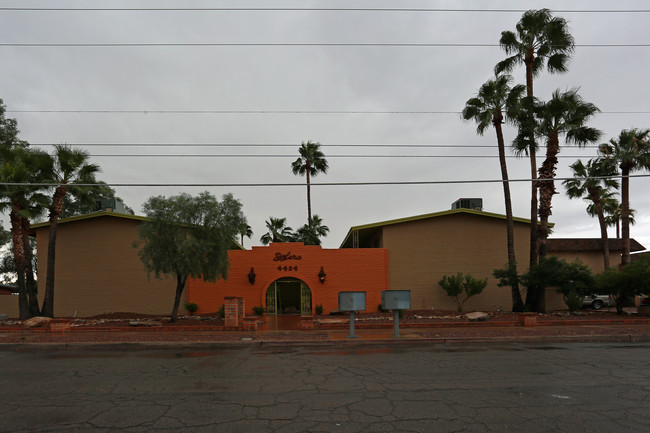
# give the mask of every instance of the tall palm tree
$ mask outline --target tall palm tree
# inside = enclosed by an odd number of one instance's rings
[[[545,257],[547,240],[549,232],[548,219],[551,214],[553,195],[557,193],[555,188],[554,181],[558,159],[557,156],[560,151],[560,136],[564,134],[566,143],[581,146],[595,142],[600,138],[602,132],[597,129],[586,126],[587,121],[593,117],[599,110],[595,105],[582,100],[576,88],[565,92],[555,91],[549,101],[537,104],[534,111],[538,123],[537,128],[537,134],[546,140],[546,157],[539,169],[539,215],[540,219],[539,236],[539,258]],[[542,313],[545,309],[545,294],[542,289],[537,295],[537,311]]]
[[[260,241],[263,245],[267,245],[272,242],[289,242],[293,240],[294,235],[291,227],[286,226],[286,218],[278,218],[270,217],[269,220],[265,221],[268,232],[263,235],[260,239]]]
[[[494,127],[496,133],[499,157],[503,186],[506,214],[507,242],[508,266],[511,271],[516,273],[516,260],[514,242],[514,228],[511,198],[505,151],[505,145],[502,128],[507,112],[513,112],[526,88],[520,84],[511,89],[510,84],[512,78],[508,75],[501,75],[486,82],[479,90],[477,96],[468,100],[461,114],[464,120],[474,120],[477,124],[477,134],[483,135],[490,125]],[[512,311],[523,311],[524,307],[516,277],[511,283]]]
[[[329,227],[323,224],[323,221],[318,215],[314,214],[312,218],[312,226],[305,225],[298,229],[296,234],[297,236],[297,240],[302,241],[306,245],[321,245],[321,238],[327,236],[330,230]]]
[[[538,76],[546,65],[546,70],[550,73],[562,73],[567,71],[567,66],[571,55],[574,49],[574,40],[568,29],[568,25],[565,19],[558,17],[553,17],[548,9],[526,11],[516,26],[516,32],[506,31],[501,33],[500,44],[509,57],[498,63],[495,67],[495,73],[510,72],[517,66],[525,64],[527,96],[532,99],[534,95],[534,77]],[[532,129],[525,140],[518,141],[526,147],[520,151],[529,153],[532,183],[531,192],[531,232],[530,265],[537,263],[538,254],[537,243],[537,208],[538,204],[536,179],[537,175],[537,165],[536,158],[537,146]]]
[[[300,157],[292,163],[292,170],[293,174],[301,175],[306,175],[307,191],[308,219],[308,226],[312,226],[311,204],[310,181],[310,177],[315,176],[320,172],[326,174],[328,169],[328,163],[323,152],[320,149],[321,144],[317,142],[313,144],[310,140],[306,143],[302,143],[299,149]]]
[[[73,194],[85,188],[84,184],[96,184],[95,174],[100,170],[98,165],[89,163],[89,154],[85,151],[76,149],[63,145],[56,145],[54,151],[52,162],[51,181],[54,186],[54,190],[49,207],[49,229],[47,263],[45,289],[42,312],[43,316],[54,317],[54,295],[56,244],[58,221],[62,212],[65,197],[69,193]]]
[[[614,160],[619,166],[621,173],[621,230],[622,246],[621,265],[626,265],[630,263],[630,225],[629,216],[630,212],[629,201],[629,174],[635,171],[646,170],[650,170],[650,129],[635,129],[625,130],[621,131],[618,138],[613,138],[607,143],[601,144],[599,151],[605,156]]]
[[[610,268],[609,251],[609,246],[607,230],[607,224],[604,209],[604,205],[607,200],[611,199],[612,189],[618,189],[618,182],[610,177],[615,174],[615,168],[611,160],[600,158],[588,160],[586,166],[579,158],[575,163],[570,166],[573,172],[573,178],[565,180],[563,184],[565,187],[567,194],[570,198],[582,198],[590,203],[587,209],[587,211],[591,216],[594,212],[598,219],[601,235],[604,269]]]

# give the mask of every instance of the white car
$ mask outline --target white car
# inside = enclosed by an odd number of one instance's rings
[[[589,306],[594,309],[597,310],[601,309],[604,306],[612,306],[612,300],[610,295],[598,295],[594,294],[583,297],[583,306]]]

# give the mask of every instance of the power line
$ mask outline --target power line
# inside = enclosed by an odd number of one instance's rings
[[[63,143],[67,146],[104,147],[288,147],[293,148],[299,145],[296,143],[279,143],[277,144],[265,143],[170,143]],[[337,147],[351,148],[355,147],[382,148],[480,148],[495,148],[495,144],[489,145],[463,144],[409,144],[405,143],[399,144],[321,144],[322,148]],[[30,143],[30,145],[37,146],[55,146],[60,143]],[[599,148],[599,145],[585,145],[580,148]]]
[[[229,47],[275,47],[279,46],[290,47],[404,47],[448,47],[457,48],[472,47],[476,48],[493,47],[500,47],[500,44],[488,43],[426,43],[404,42],[370,42],[366,43],[360,42],[339,43],[335,42],[288,43],[278,42],[253,42],[249,43],[243,42],[133,42],[120,43],[118,42],[74,43],[22,43],[7,42],[0,43],[0,47],[183,47],[187,46],[194,47],[216,47],[220,46]],[[635,44],[627,43],[625,44],[575,44],[576,47],[607,48],[636,47],[650,47],[650,43],[643,43]]]
[[[192,11],[206,12],[210,11],[229,12],[456,12],[460,13],[467,12],[504,13],[524,13],[528,9],[467,9],[445,8],[332,8],[276,8],[254,7],[245,8],[229,7],[169,8],[88,8],[18,7],[0,7],[0,11],[21,11],[32,12],[36,11],[51,12],[72,11],[81,12],[90,12],[99,11],[103,12],[112,11],[129,12],[134,11],[141,12],[145,11],[166,12]],[[648,9],[601,9],[597,10],[581,9],[552,9],[551,12],[558,13],[645,13],[650,12]]]
[[[388,114],[443,115],[459,115],[461,111],[422,111],[412,110],[408,111],[390,110],[180,110],[176,109],[168,110],[117,110],[103,109],[99,110],[63,109],[59,110],[37,109],[31,110],[6,110],[7,113],[38,114]],[[597,114],[650,114],[650,111],[601,111]]]
[[[183,154],[91,154],[90,157],[118,157],[122,158],[129,157],[160,158],[164,158],[168,157],[173,158],[289,158],[296,158],[295,154],[288,155],[276,154]],[[327,155],[327,159],[336,158],[498,158],[498,155],[380,155],[349,154],[351,155]],[[586,157],[589,155],[557,155],[557,158],[577,158]],[[506,158],[527,158],[527,156],[506,155]]]
[[[99,186],[122,187],[300,187],[305,188],[305,183],[105,183],[101,184],[95,183],[81,183],[73,185],[86,187]],[[328,182],[316,183],[312,182],[310,186],[380,186],[403,185],[433,185],[456,184],[497,183],[503,183],[502,179],[479,179],[475,180],[450,180],[428,181],[400,181],[370,182]],[[508,180],[509,183],[534,182],[540,183],[547,181],[561,181],[575,179],[572,177],[557,177],[553,179],[530,179],[526,178],[512,179]],[[56,183],[10,183],[2,182],[0,185],[4,186],[35,187],[55,187],[61,185]],[[588,179],[617,179],[622,176],[604,176],[602,177],[591,177]],[[637,174],[627,176],[630,178],[639,178],[650,177],[650,174]]]

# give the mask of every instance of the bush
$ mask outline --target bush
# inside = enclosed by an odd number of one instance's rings
[[[191,303],[185,302],[184,307],[186,311],[188,311],[189,314],[192,315],[198,310],[198,305],[195,303]]]
[[[626,298],[641,294],[650,292],[650,259],[646,258],[632,262],[619,270],[610,268],[597,276],[596,281],[597,292],[599,293],[612,295],[615,301],[617,311],[620,315],[623,311],[623,305]]]
[[[322,305],[318,305],[315,307],[316,315],[322,315],[323,313],[323,307]]]
[[[569,310],[573,312],[579,310],[582,306],[582,299],[584,298],[576,293],[571,292],[563,298]]]
[[[542,292],[548,287],[555,287],[557,292],[563,295],[563,299],[569,310],[574,311],[580,308],[582,304],[582,297],[594,293],[595,289],[595,278],[589,267],[583,263],[578,259],[571,263],[565,262],[567,261],[554,256],[540,258],[539,264],[530,267],[529,271],[521,277],[521,281],[529,290],[533,289]]]
[[[447,294],[449,296],[454,298],[459,310],[461,313],[463,304],[470,298],[481,293],[487,285],[487,278],[483,279],[478,279],[469,274],[458,273],[458,274],[450,276],[445,275],[439,282],[439,284]]]
[[[264,314],[265,310],[265,308],[261,306],[253,306],[252,309],[255,315],[260,316],[261,316]]]

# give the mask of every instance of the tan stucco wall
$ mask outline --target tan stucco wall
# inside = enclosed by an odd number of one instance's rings
[[[497,287],[497,280],[491,275],[495,269],[504,267],[507,263],[506,224],[505,220],[470,214],[455,214],[385,226],[383,233],[383,246],[389,250],[389,288],[395,290],[411,290],[413,309],[428,308],[455,309],[456,305],[453,299],[449,298],[437,282],[445,275],[450,275],[459,272],[470,273],[477,278],[488,278],[488,285],[482,294],[475,296],[465,303],[464,310],[479,310],[494,311],[500,308],[509,311],[512,305],[510,289]],[[514,222],[515,250],[520,274],[527,271],[529,258],[529,224]],[[562,299],[550,289],[547,293],[547,309],[565,309]]]
[[[160,314],[169,315],[173,306],[175,290],[175,279],[157,279],[153,276],[149,279],[133,245],[140,221],[114,217],[98,217],[59,225],[56,248],[55,316],[66,317],[75,315],[81,317],[90,316],[107,312],[133,312],[147,314]],[[41,301],[45,286],[47,255],[47,241],[48,231],[47,227],[36,229],[38,249],[38,284]]]
[[[0,295],[0,314],[7,314],[9,318],[19,318],[18,299],[18,295]]]

